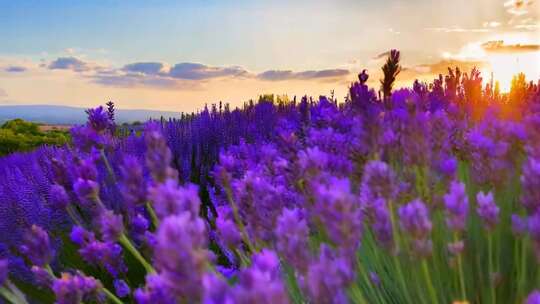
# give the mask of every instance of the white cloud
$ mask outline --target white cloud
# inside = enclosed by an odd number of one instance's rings
[[[452,27],[436,27],[426,28],[425,30],[436,32],[449,33],[484,33],[491,32],[492,30],[488,28],[465,28],[454,26]]]

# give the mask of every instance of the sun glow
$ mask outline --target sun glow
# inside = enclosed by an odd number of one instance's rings
[[[484,67],[484,80],[492,74],[495,81],[498,81],[503,92],[508,92],[510,89],[512,77],[519,73],[524,73],[527,79],[535,81],[540,79],[540,52],[530,52],[526,53],[494,54],[488,54],[486,60],[488,64]]]

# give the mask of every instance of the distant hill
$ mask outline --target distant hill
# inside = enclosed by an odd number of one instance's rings
[[[85,108],[71,107],[67,106],[45,105],[0,105],[0,123],[17,118],[32,122],[50,124],[64,124],[68,125],[85,123],[86,119]],[[162,117],[166,118],[179,117],[180,113],[176,112],[145,110],[116,109],[116,121],[119,123],[139,121],[143,122],[151,118],[158,119]]]

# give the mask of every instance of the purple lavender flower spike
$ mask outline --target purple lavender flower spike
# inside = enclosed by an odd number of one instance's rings
[[[53,282],[55,278],[52,276],[48,270],[42,267],[36,266],[35,265],[31,267],[31,268],[34,278],[37,284],[42,287],[46,287],[48,288],[52,287]]]
[[[56,297],[56,303],[61,304],[75,304],[85,302],[91,302],[104,303],[104,296],[101,289],[102,287],[101,283],[93,277],[87,277],[80,273],[73,274],[66,273],[62,273],[61,278],[55,279],[52,286],[53,291]]]
[[[432,228],[432,224],[429,216],[429,212],[427,208],[421,200],[417,199],[409,203],[400,207],[398,211],[399,219],[401,228],[415,238],[421,239],[429,237]]]
[[[164,279],[170,293],[178,298],[186,298],[196,302],[202,298],[202,275],[206,270],[209,256],[206,247],[207,239],[204,222],[199,218],[193,218],[189,212],[183,212],[180,214],[166,217],[161,224],[157,233],[157,243],[155,246],[155,261],[156,269],[160,272],[160,276]],[[181,280],[182,284],[178,284]]]
[[[444,201],[447,214],[446,222],[448,227],[452,230],[458,232],[462,231],[465,229],[468,213],[468,199],[464,184],[460,182],[454,181],[450,187],[450,192],[444,195]]]
[[[155,274],[151,274],[146,277],[146,284],[144,289],[137,289],[134,293],[134,298],[138,304],[176,304],[177,302],[174,296],[168,289],[168,283],[162,276]]]
[[[346,290],[351,282],[354,280],[354,274],[352,266],[347,260],[334,254],[328,246],[322,245],[320,249],[320,253],[319,258],[311,263],[307,274],[301,283],[309,296],[314,301],[322,303],[348,303],[348,299],[346,294]]]
[[[120,236],[124,231],[122,216],[114,213],[112,210],[107,210],[102,212],[99,219],[100,229],[101,234],[104,241],[109,242],[114,242],[118,240]]]
[[[267,250],[263,250],[262,252],[254,256],[254,262],[249,268],[241,270],[238,280],[238,284],[234,286],[231,292],[232,303],[248,304],[251,303],[265,303],[288,304],[289,300],[285,286],[281,280],[279,268],[279,260],[274,252]]]
[[[92,109],[85,110],[88,116],[88,120],[87,125],[97,132],[103,132],[108,129],[110,129],[113,123],[110,118],[109,114],[104,110],[103,105],[96,108]]]
[[[168,179],[163,183],[150,188],[149,191],[149,198],[152,202],[157,216],[161,219],[165,218],[166,216],[179,214],[186,211],[193,217],[198,217],[200,205],[201,203],[198,195],[198,191],[195,185],[190,184],[185,187],[180,187],[175,180]]]
[[[465,245],[462,239],[459,241],[453,242],[448,244],[447,247],[449,252],[454,255],[458,255],[462,253],[464,249]]]
[[[69,203],[69,197],[65,190],[66,189],[62,186],[57,184],[53,184],[50,189],[49,192],[50,199],[52,207],[56,209],[61,210],[65,209]]]
[[[369,277],[372,284],[377,287],[380,287],[381,283],[380,279],[376,272],[370,271],[369,273]]]
[[[373,207],[373,221],[372,228],[379,243],[385,246],[392,246],[393,237],[392,224],[390,214],[388,209],[383,199],[377,199]]]
[[[106,242],[101,242],[96,240],[92,240],[81,247],[78,251],[84,260],[90,264],[102,266],[115,278],[126,272],[127,268],[124,262],[122,254],[122,247],[116,243]]]
[[[487,230],[493,230],[497,224],[499,220],[498,215],[499,217],[499,207],[495,204],[493,195],[492,191],[487,194],[483,192],[479,192],[477,195],[477,202],[478,206],[477,208],[477,212],[479,216],[482,220]]]
[[[527,218],[523,218],[518,215],[514,214],[512,214],[511,219],[512,232],[517,236],[523,236],[526,232],[527,234],[528,227]]]
[[[534,246],[534,250],[537,258],[540,263],[540,210],[533,215],[529,217],[528,222],[528,231]]]
[[[429,211],[423,202],[417,199],[407,204],[402,206],[398,210],[399,219],[401,228],[410,235],[412,236],[414,245],[413,248],[415,252],[422,257],[429,256],[432,251],[432,243],[430,239],[430,236],[432,225],[429,215]]]
[[[302,217],[299,209],[284,209],[277,221],[275,232],[277,239],[276,249],[285,259],[289,264],[303,272],[306,271],[310,255],[308,249],[309,229],[306,220]]]
[[[123,280],[114,280],[113,284],[115,289],[116,295],[121,298],[123,298],[129,295],[130,291],[130,288],[127,283]]]
[[[95,240],[95,238],[94,234],[79,226],[74,226],[70,234],[70,238],[73,242],[79,246],[83,246],[85,244],[94,240]]]
[[[528,296],[524,303],[525,304],[540,304],[540,291],[537,290],[533,290]]]
[[[102,206],[100,206],[99,201],[99,185],[95,181],[89,180],[85,180],[80,178],[74,183],[73,187],[74,191],[78,198],[82,207],[88,209],[91,213],[95,214],[99,214],[101,210]]]
[[[386,201],[394,199],[397,194],[397,189],[395,173],[392,170],[387,164],[381,161],[374,161],[369,162],[365,165],[360,188],[360,196],[363,203],[368,203],[380,198],[386,199]]]
[[[177,172],[171,168],[170,165],[172,161],[172,155],[167,143],[160,130],[160,126],[156,123],[151,122],[146,125],[144,136],[147,148],[145,156],[147,166],[155,182],[161,183],[170,178],[170,179],[177,180]]]
[[[219,216],[216,220],[216,226],[219,237],[224,242],[226,246],[233,248],[241,244],[241,235],[234,221],[223,217],[224,216]]]
[[[523,166],[523,172],[521,178],[522,187],[523,191],[521,201],[526,210],[531,214],[535,213],[536,211],[540,210],[540,160],[531,157],[530,156]]]
[[[6,280],[7,280],[9,273],[9,263],[7,259],[0,259],[0,285],[3,285]]]
[[[328,184],[319,184],[315,185],[314,196],[316,200],[315,205],[315,211],[317,216],[322,222],[330,240],[347,253],[352,258],[360,245],[363,225],[362,214],[358,198],[352,194],[349,179],[340,179],[332,177],[328,179]]]
[[[47,232],[40,227],[35,225],[33,225],[26,235],[24,239],[24,243],[21,247],[21,251],[32,263],[32,265],[40,266],[44,266],[49,264],[54,256],[54,252],[52,247]]]
[[[205,304],[230,304],[234,303],[230,293],[231,288],[229,286],[226,282],[216,275],[212,273],[208,273],[203,276],[204,297],[202,303]]]
[[[126,208],[133,208],[136,206],[144,205],[146,203],[147,189],[146,183],[144,177],[142,165],[141,165],[139,160],[133,156],[129,155],[124,158],[122,166],[120,168],[120,185],[121,193],[126,203]]]

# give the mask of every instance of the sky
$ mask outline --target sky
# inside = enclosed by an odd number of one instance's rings
[[[90,107],[112,100],[121,108],[191,111],[201,109],[204,105],[221,101],[237,105],[266,93],[292,96],[329,94],[332,89],[339,98],[345,97],[348,85],[356,79],[359,71],[368,68],[371,84],[377,88],[385,53],[391,49],[400,49],[404,70],[398,79],[398,86],[410,85],[414,79],[431,80],[451,66],[459,66],[466,70],[478,66],[486,79],[493,77],[507,90],[513,73],[524,72],[529,79],[540,79],[540,0],[332,0],[262,1],[258,0],[130,1],[23,1],[0,0],[0,104],[51,104]]]

